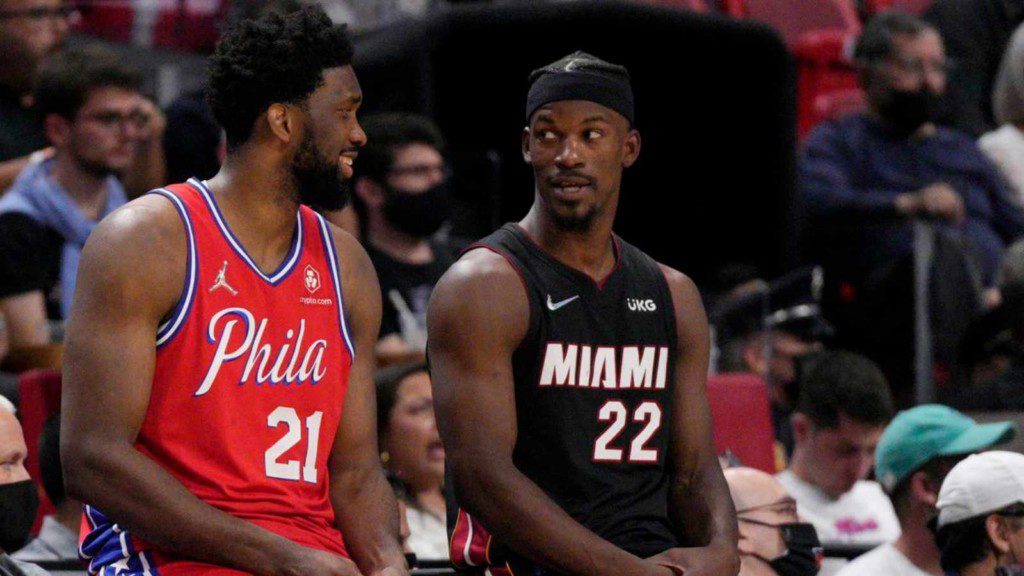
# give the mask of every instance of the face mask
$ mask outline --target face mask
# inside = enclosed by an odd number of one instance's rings
[[[419,193],[411,193],[392,188],[388,189],[383,209],[384,215],[390,223],[402,232],[414,237],[425,237],[433,235],[449,217],[450,207],[448,188],[448,182],[444,181],[436,186]]]
[[[938,114],[939,102],[939,96],[926,89],[912,91],[902,90],[893,90],[879,107],[879,113],[889,128],[901,135],[906,136],[912,134],[924,123],[934,120]]]
[[[743,521],[779,529],[787,549],[783,556],[770,560],[759,557],[770,565],[779,576],[815,576],[820,569],[824,553],[816,532],[812,524],[806,523],[786,523],[777,525],[745,518],[740,518]]]
[[[34,521],[39,502],[36,486],[30,479],[19,482],[0,485],[0,549],[9,553],[14,552],[23,547],[27,540]]]

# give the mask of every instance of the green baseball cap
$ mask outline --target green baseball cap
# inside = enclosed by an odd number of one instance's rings
[[[1013,438],[1016,432],[1015,424],[1011,422],[981,424],[952,408],[937,404],[926,404],[900,412],[883,432],[875,452],[875,467],[876,477],[885,490],[891,494],[897,484],[933,458],[941,456],[964,455],[984,450]]]

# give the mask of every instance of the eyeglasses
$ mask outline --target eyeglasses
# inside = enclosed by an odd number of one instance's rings
[[[85,115],[81,117],[82,120],[93,121],[99,124],[106,129],[123,128],[126,126],[136,129],[141,129],[145,127],[149,120],[149,116],[145,113],[141,111],[134,111],[127,114],[122,114],[117,112],[109,111]]]
[[[897,67],[901,72],[921,76],[928,73],[947,75],[956,67],[951,60],[933,61],[926,61],[919,58],[892,56],[888,61]]]
[[[38,23],[48,20],[67,20],[78,16],[78,9],[71,5],[63,5],[56,7],[52,7],[40,6],[22,9],[8,10],[0,10],[0,20],[6,20],[20,18],[25,18]]]
[[[415,164],[417,165],[399,166],[392,167],[387,173],[392,176],[414,176],[419,177],[428,176],[438,171],[445,179],[451,176],[451,168],[446,164]]]

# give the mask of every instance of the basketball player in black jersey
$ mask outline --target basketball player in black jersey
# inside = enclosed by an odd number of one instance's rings
[[[522,154],[535,173],[535,201],[523,221],[507,225],[469,249],[436,286],[428,311],[429,346],[438,424],[447,452],[451,557],[456,567],[519,576],[549,574],[628,576],[734,576],[739,569],[735,512],[712,445],[705,387],[709,346],[707,322],[697,289],[685,275],[659,264],[612,233],[623,169],[637,161],[641,138],[633,127],[633,98],[627,70],[579,52],[532,73]]]

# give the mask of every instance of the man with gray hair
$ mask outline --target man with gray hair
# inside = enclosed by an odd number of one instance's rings
[[[11,558],[8,554],[22,547],[27,539],[34,521],[38,503],[37,490],[24,465],[27,454],[27,449],[21,426],[15,415],[15,406],[8,400],[0,395],[0,576],[46,576],[46,572],[37,566]]]

